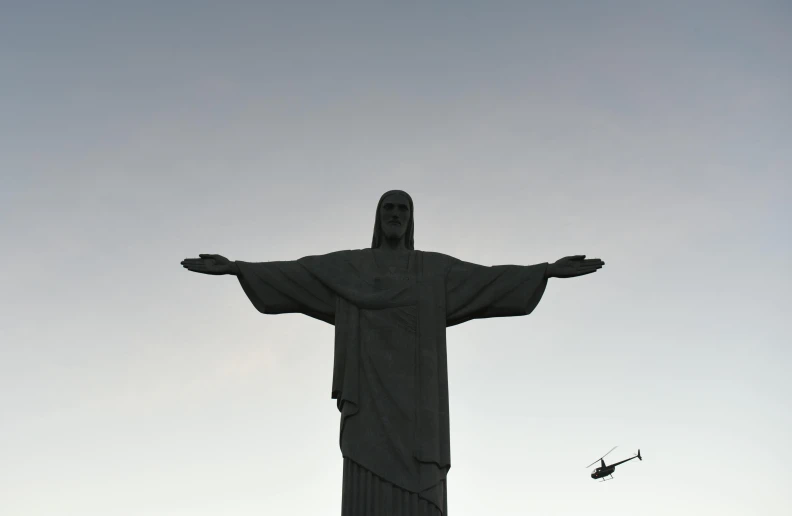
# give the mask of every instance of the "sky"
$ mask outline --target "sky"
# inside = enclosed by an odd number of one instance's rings
[[[576,253],[604,259],[604,269],[577,279],[553,279],[531,316],[472,321],[448,330],[452,467],[448,477],[449,515],[787,515],[792,513],[792,348],[790,344],[792,112],[792,4],[785,1],[639,1],[223,2],[187,1],[4,1],[0,27],[0,235],[4,266],[0,278],[0,513],[6,516],[338,515],[341,503],[342,459],[338,446],[339,414],[331,397],[333,326],[301,315],[260,315],[233,278],[193,274],[178,265],[182,259],[210,252],[245,261],[284,260],[370,246],[376,202],[384,191],[403,188],[415,199],[415,246],[484,265],[543,263]],[[640,448],[644,459],[619,466],[612,482],[596,483],[586,466],[615,445],[607,460],[626,459]]]

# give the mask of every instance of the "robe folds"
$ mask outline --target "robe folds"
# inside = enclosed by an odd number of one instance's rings
[[[441,514],[446,506],[445,481],[450,465],[450,449],[446,327],[481,318],[528,315],[537,307],[546,287],[546,263],[527,266],[510,265],[480,266],[438,253],[410,250],[407,268],[380,267],[371,248],[304,257],[298,260],[255,263],[237,261],[240,284],[256,309],[265,314],[301,313],[336,326],[332,395],[341,414],[339,445],[343,456],[378,477],[435,505]]]

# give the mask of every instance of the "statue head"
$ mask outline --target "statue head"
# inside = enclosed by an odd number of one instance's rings
[[[413,202],[409,194],[400,190],[391,190],[382,195],[378,203],[372,244],[371,248],[378,248],[382,246],[385,240],[396,242],[403,240],[405,249],[414,250],[414,227]]]

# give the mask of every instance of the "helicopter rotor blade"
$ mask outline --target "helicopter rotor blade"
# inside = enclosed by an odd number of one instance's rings
[[[588,468],[592,466],[598,462],[609,454],[617,448],[617,446],[615,446],[604,455],[593,462],[589,465],[585,467]]]

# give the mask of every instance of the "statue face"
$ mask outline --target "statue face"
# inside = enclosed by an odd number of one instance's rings
[[[383,201],[380,210],[380,221],[382,232],[385,238],[389,240],[397,240],[403,238],[407,230],[411,215],[409,201],[407,197],[401,194],[390,194]]]

